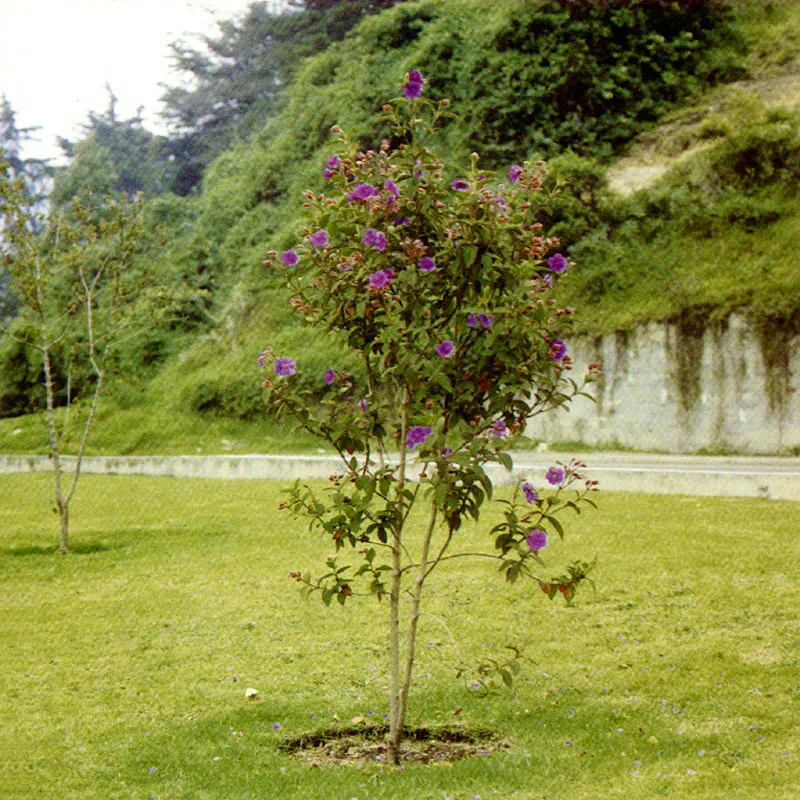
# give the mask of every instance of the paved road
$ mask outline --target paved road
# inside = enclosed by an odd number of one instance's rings
[[[514,470],[510,473],[500,467],[491,467],[491,477],[497,484],[509,484],[525,479],[543,486],[545,470],[553,464],[576,458],[587,464],[586,476],[599,480],[602,490],[698,495],[754,497],[800,501],[800,458],[685,456],[614,453],[561,454],[553,452],[518,452],[513,454]],[[84,459],[83,472],[100,474],[134,474],[185,477],[234,479],[286,479],[324,477],[341,470],[341,463],[334,457],[322,455],[229,455],[225,456],[152,456],[88,457]],[[48,471],[51,463],[45,456],[0,456],[0,473]]]

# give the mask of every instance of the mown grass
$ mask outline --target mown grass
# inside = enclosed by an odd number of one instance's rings
[[[202,798],[526,798],[795,798],[800,781],[800,739],[796,726],[800,688],[800,549],[798,504],[753,500],[601,494],[600,508],[569,525],[567,543],[551,543],[547,557],[554,567],[572,556],[597,556],[596,593],[586,589],[572,608],[550,602],[528,582],[507,587],[482,565],[454,561],[436,580],[426,606],[410,723],[457,724],[495,729],[510,741],[509,750],[452,764],[391,770],[379,766],[313,768],[298,763],[278,749],[283,737],[323,729],[361,715],[368,722],[386,712],[385,612],[364,597],[343,608],[302,601],[287,572],[320,565],[330,549],[277,511],[280,483],[85,476],[73,506],[73,556],[55,555],[55,521],[48,512],[49,480],[47,475],[1,475],[0,480],[0,604],[0,797],[61,799]],[[483,658],[510,643],[524,645],[529,658],[514,692],[480,697],[452,677],[456,657],[450,633],[466,661]],[[249,686],[261,692],[255,703],[244,696]]]

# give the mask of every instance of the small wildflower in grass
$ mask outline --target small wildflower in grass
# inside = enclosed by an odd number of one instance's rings
[[[279,722],[274,722],[272,727],[273,727],[274,730],[280,730],[281,728],[281,726]]]
[[[563,359],[567,352],[567,345],[560,339],[556,338],[551,341],[548,353],[549,359],[555,361]]]
[[[453,181],[451,185],[454,190],[459,191],[465,191],[469,189],[469,183],[465,180],[461,178],[458,178]]]
[[[549,258],[547,263],[550,270],[555,273],[563,273],[568,265],[567,259],[560,253],[556,253]]]
[[[488,328],[492,326],[496,317],[494,315],[478,314],[478,320],[483,328]]]
[[[425,439],[432,434],[432,427],[417,426],[409,429],[407,435],[406,444],[409,449],[413,449],[418,444],[424,443]]]
[[[335,169],[339,166],[340,160],[338,154],[333,154],[327,159],[326,166],[331,170]]]
[[[394,197],[398,197],[400,193],[398,187],[392,180],[387,178],[384,184],[384,188],[388,190]]]
[[[404,226],[410,224],[410,219],[407,217],[396,217],[393,224],[397,227]]]
[[[531,483],[526,481],[522,485],[522,491],[528,504],[533,504],[538,498],[538,493],[532,485]]]
[[[382,252],[385,250],[387,242],[385,233],[379,232],[377,235],[376,240],[373,246],[377,251]]]
[[[477,323],[477,315],[474,313],[468,313],[467,323],[468,327],[472,328],[476,327]]]
[[[454,354],[455,350],[455,346],[451,340],[444,340],[437,346],[436,351],[437,355],[443,358],[450,358]]]
[[[565,477],[565,472],[563,468],[555,466],[551,466],[547,471],[545,477],[548,482],[549,483],[554,486],[561,484]]]
[[[324,379],[325,385],[329,385],[333,383],[336,375],[334,370],[332,368],[328,368],[325,372]]]
[[[265,369],[267,359],[270,354],[269,349],[264,351],[260,351],[258,355],[258,364],[261,369]]]
[[[366,401],[363,397],[360,401],[359,405],[361,409],[364,413],[367,413],[367,409],[368,410]]]
[[[537,552],[547,546],[548,540],[547,533],[539,529],[533,529],[527,537],[527,543],[532,552]]]
[[[276,358],[274,367],[276,376],[290,376],[295,374],[296,370],[296,363],[292,359],[285,357]]]
[[[515,164],[510,167],[508,174],[508,177],[510,182],[514,183],[518,182],[523,171],[523,168],[519,165]]]
[[[310,239],[312,246],[324,248],[327,247],[329,243],[327,230],[322,229],[311,235]]]
[[[299,256],[294,249],[286,251],[281,254],[281,259],[284,265],[288,266],[292,266],[297,264],[299,260]]]
[[[426,256],[421,258],[419,265],[419,269],[424,272],[430,272],[435,270],[435,262],[433,258]]]
[[[378,231],[374,228],[367,228],[364,234],[362,241],[365,246],[373,246],[377,239]]]

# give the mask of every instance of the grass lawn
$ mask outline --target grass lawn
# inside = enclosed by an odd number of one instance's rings
[[[507,587],[485,565],[451,561],[434,582],[421,626],[421,647],[409,724],[454,724],[498,730],[511,746],[491,755],[431,766],[310,767],[279,750],[283,738],[363,717],[365,724],[387,712],[385,611],[368,598],[327,609],[317,600],[302,601],[288,571],[321,565],[330,548],[276,510],[281,484],[86,475],[72,506],[74,555],[56,556],[56,517],[49,512],[48,475],[0,475],[0,797],[18,800],[251,799],[488,798],[796,798],[800,792],[800,505],[786,502],[601,493],[599,509],[570,522],[565,543],[553,542],[543,553],[555,568],[574,556],[597,557],[596,592],[585,588],[571,608],[549,600],[530,582]],[[530,658],[512,692],[481,698],[453,678],[456,656],[451,634],[465,660],[481,659],[509,644],[523,644]],[[244,696],[250,686],[261,693],[255,701]]]

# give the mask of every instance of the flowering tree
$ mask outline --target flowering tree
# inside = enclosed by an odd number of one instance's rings
[[[361,587],[389,605],[390,675],[389,760],[396,764],[405,721],[423,588],[438,565],[449,559],[472,557],[492,558],[510,581],[531,575],[551,598],[560,592],[569,602],[588,571],[587,563],[573,563],[561,577],[544,577],[541,555],[551,532],[564,536],[556,514],[568,507],[578,511],[596,485],[580,476],[578,462],[551,468],[545,477],[556,491],[541,494],[527,481],[504,502],[504,520],[490,531],[492,547],[477,554],[458,547],[458,533],[467,519],[478,520],[483,502],[492,497],[493,486],[484,466],[493,462],[513,468],[506,446],[536,414],[563,406],[583,388],[569,377],[571,363],[562,334],[570,328],[571,309],[557,309],[550,293],[553,280],[569,263],[531,215],[530,196],[541,189],[543,163],[511,166],[507,185],[497,185],[490,173],[479,168],[475,153],[469,170],[453,179],[426,144],[448,111],[447,100],[435,104],[422,98],[423,78],[417,70],[409,72],[402,96],[384,107],[378,122],[392,128],[392,142],[384,141],[378,151],[356,152],[340,128],[324,171],[331,190],[319,195],[306,192],[307,223],[301,242],[278,257],[289,273],[293,308],[315,327],[341,335],[362,360],[363,374],[350,376],[331,364],[313,388],[292,356],[265,349],[258,358],[262,368],[271,367],[275,375],[264,382],[272,412],[291,414],[305,428],[328,442],[342,456],[343,470],[324,491],[297,481],[283,507],[310,520],[310,528],[330,537],[336,548],[321,576],[292,572],[307,592],[319,592],[323,601],[344,603]],[[427,520],[421,535],[406,524],[413,507],[427,503]],[[408,584],[410,600],[401,606],[401,593]],[[401,638],[401,616],[407,612],[407,623]]]

